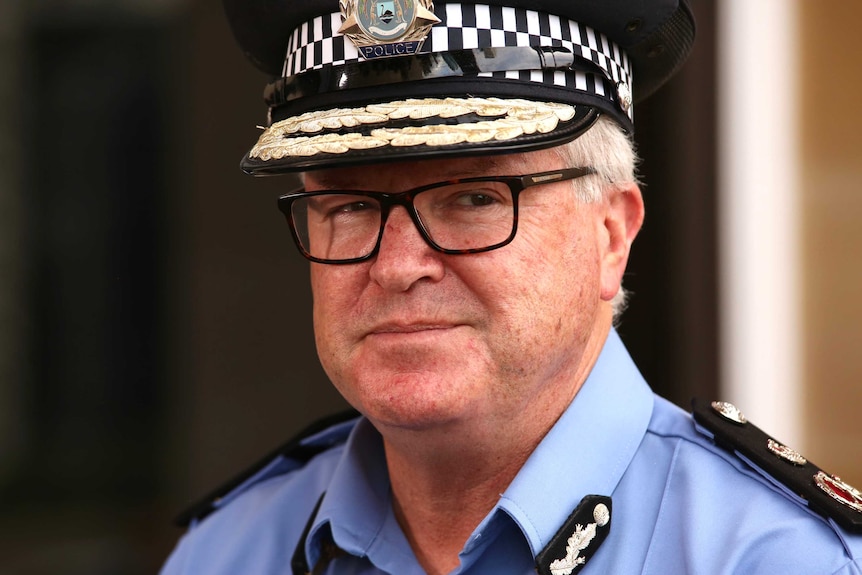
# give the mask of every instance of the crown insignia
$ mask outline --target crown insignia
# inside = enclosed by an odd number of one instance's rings
[[[339,0],[343,23],[338,32],[351,40],[365,59],[415,54],[419,51],[432,26],[442,21],[433,13],[433,0]]]

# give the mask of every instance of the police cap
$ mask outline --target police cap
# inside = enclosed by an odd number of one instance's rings
[[[263,93],[269,111],[265,131],[240,164],[246,172],[257,175],[407,159],[531,151],[568,142],[586,131],[601,113],[608,115],[630,133],[633,129],[633,104],[651,94],[681,66],[693,45],[695,26],[687,0],[480,0],[475,3],[434,2],[430,0],[223,0],[233,33],[248,59],[273,78]]]

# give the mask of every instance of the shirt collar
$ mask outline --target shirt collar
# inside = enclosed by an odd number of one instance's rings
[[[336,468],[325,494],[306,543],[306,555],[309,559],[309,565],[314,565],[319,557],[322,538],[330,536],[340,548],[356,556],[366,556],[390,511],[390,486],[386,461],[381,438],[376,430],[367,419],[361,417],[348,438],[342,457]]]
[[[600,355],[590,374],[573,401],[534,451],[495,507],[473,534],[485,533],[485,540],[500,527],[497,521],[501,510],[516,523],[529,543],[534,556],[542,550],[584,496],[590,494],[610,495],[622,477],[645,433],[652,414],[653,396],[615,330],[611,330]],[[318,562],[321,537],[331,536],[339,547],[356,556],[366,556],[374,545],[386,544],[392,561],[416,562],[412,555],[400,557],[399,549],[409,554],[409,546],[400,531],[391,529],[394,518],[391,508],[390,486],[382,440],[369,421],[360,419],[347,441],[342,459],[336,469],[306,542],[306,555],[311,566]],[[399,541],[379,542],[380,533],[402,537]]]
[[[652,414],[653,400],[652,392],[637,369],[615,330],[611,330],[600,355],[589,376],[568,408],[534,451],[501,498],[496,508],[503,510],[514,520],[530,543],[534,556],[542,550],[585,495],[611,495],[625,472],[645,434]]]

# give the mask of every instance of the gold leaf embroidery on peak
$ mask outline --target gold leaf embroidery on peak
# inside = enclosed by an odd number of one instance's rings
[[[570,121],[575,116],[575,107],[566,104],[537,102],[521,99],[483,98],[429,98],[425,99],[410,99],[361,107],[309,112],[277,122],[264,131],[248,156],[264,161],[289,157],[313,156],[320,153],[343,154],[351,150],[370,149],[389,145],[394,147],[419,146],[439,147],[465,143],[509,140],[527,134],[550,133],[562,122]],[[455,124],[435,124],[422,126],[386,127],[387,122],[407,119],[424,120],[436,117],[446,119],[461,117],[471,114],[486,119]],[[357,132],[341,133],[341,129],[381,125],[367,134]]]

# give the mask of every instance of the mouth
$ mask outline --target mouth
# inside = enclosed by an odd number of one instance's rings
[[[431,322],[427,323],[423,322],[417,322],[415,323],[388,323],[379,325],[369,331],[368,335],[392,335],[403,334],[407,335],[428,332],[433,332],[454,329],[458,325],[453,323],[442,323]]]

